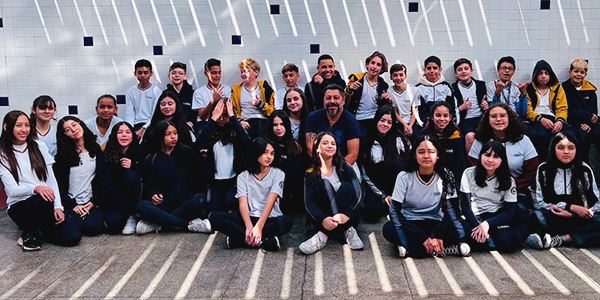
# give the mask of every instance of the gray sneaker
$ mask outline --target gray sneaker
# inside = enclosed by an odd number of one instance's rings
[[[210,221],[207,219],[203,220],[199,218],[198,218],[191,221],[192,224],[188,225],[188,229],[192,232],[206,233],[210,233],[212,231]]]
[[[350,227],[350,228],[346,230],[344,234],[346,239],[347,244],[350,246],[350,249],[355,250],[360,250],[364,248],[364,245],[357,232],[353,227]]]
[[[530,248],[539,249],[543,249],[545,245],[544,245],[542,240],[539,234],[535,233],[534,234],[530,234],[526,241],[522,244],[525,246]]]
[[[314,236],[302,243],[299,247],[299,249],[305,254],[310,255],[320,250],[325,246],[327,241],[327,237],[321,232],[317,232]]]
[[[161,225],[156,224],[149,221],[141,220],[137,223],[136,228],[136,233],[139,235],[148,234],[146,233],[154,232],[159,233],[157,232],[161,229]]]
[[[129,216],[124,227],[122,231],[122,234],[127,235],[135,234],[136,232],[136,227],[138,222],[136,218],[133,216]]]

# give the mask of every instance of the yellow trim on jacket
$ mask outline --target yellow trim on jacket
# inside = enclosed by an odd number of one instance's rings
[[[271,90],[271,94],[268,98],[270,99],[264,100],[267,98],[265,94],[265,85],[266,81],[263,80],[258,81],[258,85],[261,91],[260,92],[261,101],[263,101],[264,105],[260,110],[264,116],[269,117],[274,110],[274,103],[275,93]],[[232,87],[232,92],[231,96],[232,100],[232,104],[238,119],[243,119],[241,115],[241,91],[243,84],[243,82]]]
[[[549,87],[549,98],[550,103],[549,103],[551,111],[553,109],[552,102],[555,97],[555,91],[558,85],[558,93],[556,97],[556,109],[552,111],[555,114],[556,120],[561,119],[566,123],[568,115],[568,105],[566,95],[563,88],[558,83],[553,86]],[[535,109],[532,105],[531,99],[528,94],[528,110],[526,118],[531,121],[535,121],[541,115],[534,111],[539,107],[540,101],[540,96],[537,88],[533,82],[532,84],[535,89],[538,100]]]
[[[349,103],[350,100],[353,94],[347,93],[348,88],[355,82],[360,81],[366,74],[366,72],[362,72],[364,73],[355,73],[350,75],[349,81],[344,89],[345,103]]]
[[[591,90],[592,91],[597,91],[597,88],[592,84],[588,81],[587,80],[583,80],[582,84],[581,89],[578,90],[581,91],[587,91]]]

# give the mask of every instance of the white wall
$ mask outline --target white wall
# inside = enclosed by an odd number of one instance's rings
[[[441,1],[413,0],[419,4],[419,12],[408,12],[408,1],[396,0],[187,0],[1,0],[0,13],[4,27],[0,29],[0,97],[9,97],[9,107],[0,107],[0,116],[13,109],[29,110],[33,99],[40,94],[48,94],[58,101],[58,118],[68,113],[67,105],[77,105],[81,119],[92,116],[96,98],[102,94],[124,95],[127,89],[137,83],[133,75],[133,63],[140,58],[149,58],[156,68],[153,82],[163,88],[167,82],[168,67],[172,61],[182,61],[188,64],[189,81],[195,86],[207,82],[201,70],[206,59],[215,56],[224,62],[224,83],[232,85],[239,81],[237,62],[246,57],[255,57],[263,66],[261,77],[277,87],[283,87],[280,70],[285,61],[298,64],[302,74],[301,85],[306,83],[306,75],[314,72],[318,54],[310,54],[310,44],[320,44],[320,53],[332,54],[342,75],[361,71],[366,57],[375,50],[383,52],[391,63],[400,61],[409,67],[409,82],[414,83],[425,57],[437,54],[442,60],[444,74],[449,81],[455,80],[452,70],[453,60],[465,56],[475,63],[475,77],[488,81],[495,78],[495,63],[501,56],[511,55],[517,59],[516,81],[528,80],[536,60],[547,59],[562,80],[568,79],[568,62],[577,57],[588,59],[590,64],[588,79],[600,85],[599,63],[600,55],[600,0],[551,0],[550,10],[540,10],[540,0],[447,0]],[[243,46],[230,44],[233,34],[242,34]],[[94,47],[83,47],[83,36],[94,36]],[[269,15],[269,4],[280,5],[280,15]],[[163,45],[164,56],[153,56],[154,45]],[[293,34],[292,16],[297,34]],[[391,23],[388,31],[386,18]],[[136,19],[135,7],[140,14]],[[328,22],[327,9],[332,23]],[[315,31],[309,21],[311,16]]]

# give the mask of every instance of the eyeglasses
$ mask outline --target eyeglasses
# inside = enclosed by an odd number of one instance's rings
[[[507,72],[511,72],[515,70],[513,67],[501,67],[500,69],[503,71]]]

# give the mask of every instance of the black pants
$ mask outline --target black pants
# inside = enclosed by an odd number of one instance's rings
[[[81,232],[74,223],[73,216],[67,211],[65,214],[65,221],[60,224],[56,225],[56,221],[54,215],[54,204],[45,200],[40,196],[36,194],[23,201],[18,202],[11,205],[7,212],[10,218],[23,230],[23,234],[30,234],[37,236],[41,231],[47,241],[58,245],[67,246],[75,246],[80,243],[81,236]]]
[[[589,133],[584,131],[579,123],[574,123],[572,126],[576,137],[579,142],[579,148],[576,150],[581,152],[581,157],[585,162],[589,162],[589,155],[591,146],[593,141],[597,149],[600,149],[600,125],[592,125]]]
[[[186,229],[190,221],[198,217],[207,206],[206,198],[204,194],[197,194],[185,202],[171,203],[162,203],[158,205],[154,205],[151,201],[145,200],[138,202],[136,208],[142,220],[147,220],[160,225],[175,228],[182,228]]]
[[[383,235],[386,240],[396,245],[402,245],[408,250],[408,254],[414,258],[423,258],[429,256],[424,245],[425,240],[422,240],[423,233],[428,237],[436,236],[442,237],[444,247],[456,245],[467,240],[461,237],[457,229],[448,216],[446,215],[442,221],[436,220],[408,220],[404,218],[400,220],[401,228],[405,241],[401,241],[395,225],[393,221],[387,222],[383,228]],[[471,232],[470,227],[466,221],[458,220],[467,234]]]
[[[301,159],[301,156],[294,159],[288,159],[285,164],[277,166],[286,174],[284,184],[283,198],[280,201],[280,208],[284,214],[289,215],[294,212],[304,212],[304,182],[303,180],[306,170],[303,166]]]
[[[488,251],[494,249],[504,253],[508,253],[513,252],[519,249],[524,241],[529,237],[529,230],[526,223],[516,216],[510,223],[497,226],[490,226],[488,233],[491,239],[483,243],[479,243],[472,239],[470,239],[469,243],[474,251]],[[489,213],[485,213],[477,217],[480,221],[484,221],[501,212],[499,210],[496,214]]]
[[[248,135],[252,141],[258,137],[263,136],[267,122],[267,119],[247,119],[249,120],[244,120],[249,123],[250,127],[247,131]]]
[[[481,120],[481,116],[477,117],[471,118],[468,119],[462,120],[461,121],[459,125],[461,133],[461,136],[466,136],[466,134],[471,132],[475,132]]]
[[[240,245],[245,245],[246,229],[243,218],[238,213],[214,212],[210,215],[209,219],[214,230],[221,232],[230,237],[231,241],[235,244]],[[276,236],[278,237],[287,233],[291,230],[293,223],[293,219],[286,215],[274,218],[268,218],[262,230],[262,240]],[[255,217],[250,217],[252,224],[256,224],[259,218]]]
[[[546,128],[538,121],[531,121],[526,124],[526,130],[527,134],[534,146],[537,152],[540,161],[545,161],[548,153],[548,149],[551,137],[553,137],[552,130]],[[561,132],[570,132],[575,135],[575,132],[568,124],[564,123]],[[542,117],[550,120],[555,123],[555,118],[550,116],[542,116]]]
[[[348,182],[342,183],[337,192],[335,192],[333,199],[330,199],[327,191],[328,188],[334,189],[328,181],[322,179],[317,182],[314,192],[313,200],[322,210],[327,216],[331,217],[338,213],[342,213],[348,209],[352,205],[356,203],[356,194],[352,185]],[[360,220],[360,216],[357,211],[345,224],[340,224],[334,229],[330,231],[325,229],[321,223],[311,218],[310,219],[315,228],[328,236],[332,234],[339,234],[344,233],[348,228],[358,226]],[[329,187],[324,186],[329,184]]]
[[[586,247],[598,245],[600,234],[600,215],[595,215],[590,219],[585,219],[575,216],[571,218],[560,217],[548,210],[545,209],[535,210],[534,214],[539,226],[540,233],[547,233],[553,236],[556,235],[569,235],[572,240],[572,244],[576,247]]]
[[[116,183],[127,200],[120,203],[115,203],[109,202],[102,206],[103,212],[104,224],[109,234],[119,234],[125,225],[128,217],[137,214],[136,210],[136,206],[140,199],[142,188],[142,183],[140,175],[135,170],[129,170],[124,173],[121,181]]]
[[[72,211],[67,212],[73,216],[73,221],[75,225],[80,231],[83,235],[88,236],[94,236],[98,235],[102,233],[103,225],[103,211],[99,208],[95,207],[90,210],[88,215],[83,220],[78,214],[71,210]]]
[[[366,184],[363,203],[360,213],[363,220],[368,223],[373,223],[378,222],[381,217],[389,214],[389,206],[382,197],[373,192],[371,188]],[[387,191],[391,194],[394,188],[397,176],[402,169],[405,168],[405,164],[400,161],[394,161],[385,169],[376,170],[376,172],[380,172],[377,179],[371,177],[371,180],[379,182],[378,186]]]
[[[363,120],[358,120],[360,132],[360,138],[364,138],[367,134],[368,130],[368,128],[370,128],[372,123],[374,122],[373,119],[367,119]]]
[[[235,211],[239,210],[238,200],[235,197],[237,191],[236,187],[237,177],[234,177],[230,179],[222,179],[224,180],[215,179],[210,182],[209,189],[209,198],[208,200],[210,212],[223,211]]]

